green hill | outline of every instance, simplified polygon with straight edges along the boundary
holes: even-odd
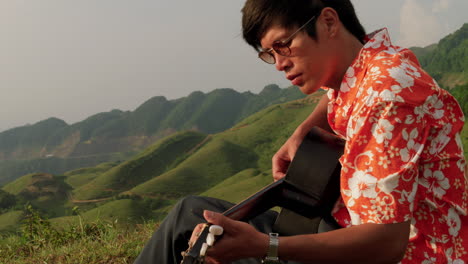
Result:
[[[0,185],[10,182],[23,175],[32,173],[47,172],[54,174],[61,174],[71,170],[87,167],[94,166],[102,162],[111,161],[115,162],[121,160],[126,159],[135,152],[129,152],[127,153],[115,153],[99,155],[67,158],[51,157],[23,160],[16,160],[0,161]]]
[[[87,183],[119,164],[119,162],[105,162],[94,167],[82,168],[66,172],[64,175],[66,178],[65,182],[70,185],[74,190],[81,186]]]
[[[183,196],[200,192],[244,169],[254,166],[257,159],[257,156],[249,150],[242,147],[220,139],[213,139],[208,143],[178,166],[177,167],[130,190],[130,193],[146,196],[166,197],[170,198]]]
[[[51,216],[63,215],[65,212],[65,208],[68,201],[68,193],[72,188],[64,182],[65,178],[64,177],[43,173],[32,174],[26,175],[4,186],[2,189],[7,192],[14,195],[23,201],[27,201],[37,207],[41,208]]]
[[[84,200],[100,198],[112,196],[153,178],[178,165],[186,157],[190,155],[192,150],[206,138],[206,135],[195,132],[182,132],[166,138],[149,147],[139,154],[125,162],[113,167],[99,175],[87,183],[80,186],[74,191],[73,196],[75,199]]]
[[[148,219],[152,217],[152,212],[145,206],[143,202],[135,200],[129,199],[122,199],[108,202],[104,204],[93,209],[87,211],[81,214],[82,221],[91,222],[99,220],[107,220],[115,222],[115,221],[127,224],[133,222],[141,222],[145,219]],[[69,224],[75,224],[80,221],[78,216],[65,216],[51,219],[51,222],[59,226]]]
[[[19,210],[15,210],[17,211],[11,211],[1,214],[0,215],[0,232],[11,231],[15,231],[19,222],[20,222],[24,215],[23,211]]]
[[[468,69],[468,23],[465,23],[459,30],[443,38],[437,43],[424,48],[411,48],[417,56],[423,68],[437,80],[442,87],[447,88],[452,88],[458,85],[463,85],[468,83],[468,72],[465,70]]]
[[[143,183],[130,190],[129,193],[149,197],[159,197],[176,198],[191,194],[195,194],[211,190],[216,193],[216,185],[236,174],[241,175],[246,174],[251,176],[253,170],[256,175],[270,175],[271,163],[271,157],[274,153],[284,142],[298,125],[313,109],[319,99],[320,93],[303,100],[272,106],[253,115],[241,122],[230,130],[213,135],[211,141],[201,148],[177,167],[149,181]],[[271,181],[271,175],[253,185],[251,189],[258,189],[266,182]],[[242,199],[244,193],[233,192],[233,199]]]
[[[30,125],[11,129],[0,133],[0,184],[11,181],[22,175],[37,172],[45,172],[53,174],[60,174],[70,170],[97,165],[102,162],[123,160],[127,159],[159,139],[179,131],[194,130],[204,133],[217,133],[229,128],[247,116],[273,104],[289,101],[304,97],[297,87],[282,89],[275,85],[268,85],[259,95],[248,92],[240,93],[230,89],[217,89],[209,93],[195,92],[186,97],[174,100],[168,100],[164,97],[158,96],[149,99],[133,111],[113,110],[109,112],[99,113],[77,123],[70,125],[59,119],[52,118]]]

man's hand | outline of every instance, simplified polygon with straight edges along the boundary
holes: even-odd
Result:
[[[296,153],[298,148],[304,138],[293,134],[284,144],[277,152],[272,159],[272,171],[273,177],[275,181],[279,180],[285,176],[288,168]]]
[[[223,235],[212,247],[208,249],[205,261],[208,264],[212,264],[229,263],[235,260],[252,257],[261,258],[265,255],[268,249],[268,235],[259,232],[253,227],[247,223],[233,220],[219,213],[208,211],[204,211],[204,217],[209,223],[223,227],[224,231]]]

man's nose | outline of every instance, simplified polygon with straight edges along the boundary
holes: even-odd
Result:
[[[276,53],[275,54],[275,61],[276,61],[275,65],[277,70],[280,71],[284,71],[290,67],[291,61],[288,57],[280,55]]]

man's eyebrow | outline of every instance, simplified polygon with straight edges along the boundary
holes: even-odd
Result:
[[[273,42],[272,43],[272,44],[276,42],[282,41],[283,40],[287,38],[288,36],[287,37],[287,32],[284,32],[280,34],[276,37],[275,37]],[[259,47],[261,51],[266,51],[272,49],[272,47],[268,48],[263,48],[260,42],[260,47]],[[272,46],[271,44],[270,46]]]

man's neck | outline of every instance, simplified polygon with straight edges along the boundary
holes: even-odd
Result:
[[[341,84],[346,72],[360,52],[363,46],[363,44],[353,35],[346,30],[345,29],[338,39],[341,48],[337,50],[338,61],[336,67],[335,75],[331,78],[332,82],[327,86],[339,92]]]

